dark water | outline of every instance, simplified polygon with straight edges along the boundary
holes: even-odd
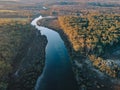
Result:
[[[37,29],[41,31],[42,35],[45,35],[47,37],[48,41],[48,43],[46,49],[46,60],[44,70],[42,74],[38,79],[36,83],[35,90],[78,90],[77,87],[77,85],[73,74],[71,65],[67,50],[66,49],[63,41],[57,32],[54,31],[50,29],[36,25],[36,21],[40,19],[42,19],[41,15],[40,17],[37,18],[33,20],[31,24],[36,26]]]

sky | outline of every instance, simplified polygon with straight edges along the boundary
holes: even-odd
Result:
[[[19,0],[0,0],[1,1],[21,1]]]

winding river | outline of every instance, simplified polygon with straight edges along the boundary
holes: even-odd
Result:
[[[39,17],[34,19],[31,23],[34,27],[35,26],[39,31],[40,29],[41,34],[46,36],[48,41],[48,43],[46,47],[46,58],[45,65],[42,75],[38,77],[38,79],[35,86],[35,90],[78,90],[77,87],[77,85],[72,71],[72,67],[70,61],[68,53],[63,41],[58,33],[52,30],[45,27],[39,26],[35,23],[38,21],[38,20],[43,18],[44,17],[40,16]]]

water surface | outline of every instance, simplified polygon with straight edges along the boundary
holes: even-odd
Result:
[[[40,29],[41,34],[46,36],[48,41],[48,43],[46,47],[46,58],[45,65],[42,75],[40,76],[39,77],[36,84],[35,89],[36,90],[78,90],[77,87],[77,85],[72,71],[72,67],[70,61],[68,53],[63,41],[58,33],[50,29],[40,26],[39,27],[36,23],[38,20],[44,18],[41,16],[33,20],[31,24],[35,26],[39,31]]]

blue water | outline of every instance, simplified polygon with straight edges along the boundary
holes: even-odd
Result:
[[[35,26],[39,31],[40,29],[41,34],[46,36],[48,41],[48,43],[46,47],[46,58],[45,65],[42,75],[38,77],[38,79],[36,83],[35,90],[78,90],[77,87],[77,86],[72,70],[72,68],[68,54],[67,49],[66,49],[63,41],[58,33],[50,29],[43,27],[37,25],[36,23],[38,20],[44,18],[41,16],[33,20],[31,24]]]

